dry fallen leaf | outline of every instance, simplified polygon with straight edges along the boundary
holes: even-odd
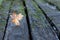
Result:
[[[20,21],[23,17],[24,16],[20,13],[18,14],[17,15],[14,11],[11,16],[10,14],[10,16],[12,20],[11,19],[12,23],[13,23],[17,25],[20,25],[19,19]]]

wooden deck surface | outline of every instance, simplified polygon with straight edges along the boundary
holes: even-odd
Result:
[[[59,4],[60,0],[59,2],[55,0],[56,1],[52,0],[1,0],[0,3],[0,40],[60,40],[60,9],[59,11],[60,5]],[[24,16],[21,18],[23,19],[19,20],[19,25],[14,24],[12,21],[11,15],[12,15],[15,10],[16,14],[20,14]]]

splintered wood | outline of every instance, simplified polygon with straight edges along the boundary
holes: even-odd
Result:
[[[12,16],[11,14],[10,16],[12,20],[11,19],[12,23],[14,23],[16,25],[20,25],[19,21],[23,18],[23,15],[21,13],[17,14],[15,13],[17,12],[13,12]]]

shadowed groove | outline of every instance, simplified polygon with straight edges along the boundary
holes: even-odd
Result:
[[[29,40],[33,40],[31,32],[31,28],[30,24],[29,19],[27,8],[24,0],[22,1],[25,8],[24,10],[25,10],[26,15],[26,19],[28,26],[29,38]]]
[[[8,22],[10,15],[9,13],[6,21],[6,23],[4,33],[2,40],[4,40],[6,32],[8,26]],[[10,10],[12,3],[13,5],[13,1],[15,0],[12,0],[12,1],[9,8],[9,12],[8,13],[12,12],[11,11],[11,8]]]

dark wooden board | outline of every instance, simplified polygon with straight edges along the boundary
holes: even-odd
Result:
[[[9,9],[11,2],[11,1],[4,0],[3,3],[1,3],[2,8],[0,8],[0,40],[2,40],[3,37],[6,24],[7,16],[8,18]]]
[[[14,1],[11,7],[11,11],[15,11],[13,10],[17,11],[17,14],[20,13],[24,16],[23,17],[19,22],[20,22],[20,26],[19,24],[18,26],[13,23],[12,24],[11,17],[9,19],[8,25],[5,37],[5,40],[29,40],[28,28],[26,20],[26,16],[24,10],[24,8],[22,0],[14,0]],[[12,13],[11,12],[11,14],[12,14]]]
[[[33,40],[58,40],[58,38],[55,33],[46,19],[42,12],[38,7],[36,3],[31,0],[25,0],[25,1],[27,8],[29,18],[31,27],[31,32]],[[39,0],[35,0],[37,1]]]
[[[55,8],[55,7],[48,4],[48,6],[46,3],[44,4],[36,1],[38,4],[43,10],[52,21],[56,26],[59,31],[60,31],[60,25],[59,27],[60,24],[60,20],[59,22],[60,16],[60,11]],[[53,7],[53,8],[52,9],[52,7]]]

